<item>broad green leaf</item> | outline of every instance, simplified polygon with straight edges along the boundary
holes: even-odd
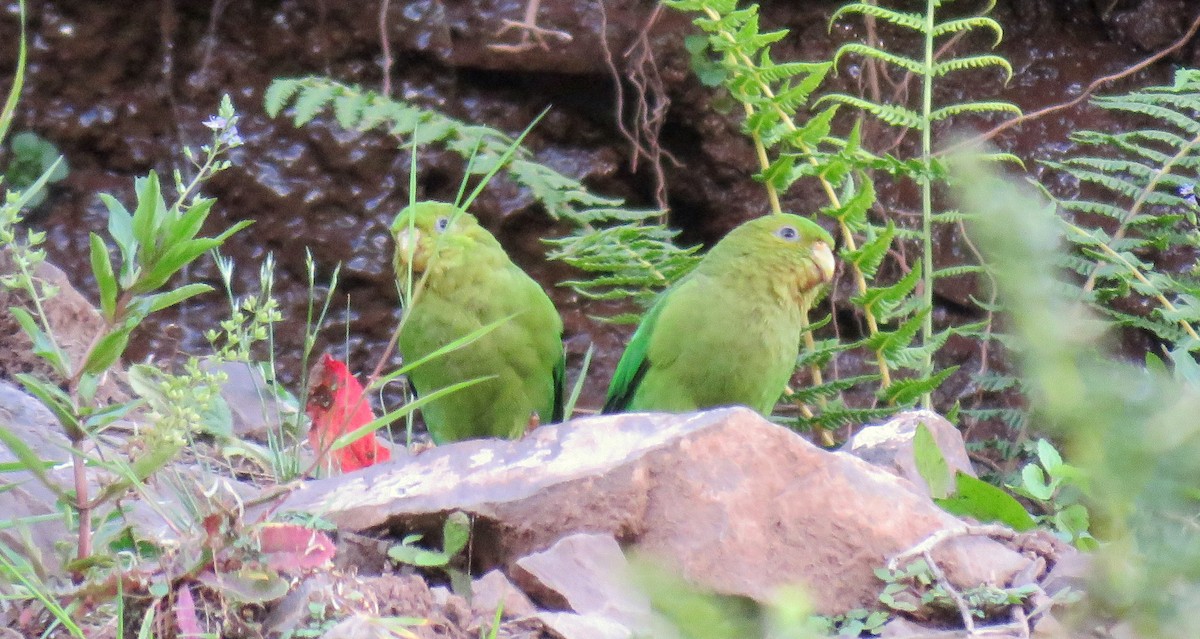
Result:
[[[148,303],[148,312],[153,313],[175,305],[196,295],[202,294],[213,290],[212,286],[205,284],[194,283],[182,286],[176,289],[156,294],[150,295],[145,298]]]
[[[201,228],[216,200],[211,198],[201,198],[192,203],[188,209],[166,229],[165,246],[169,247],[194,238]]]
[[[159,258],[154,261],[150,271],[144,274],[130,290],[135,293],[145,293],[156,289],[164,285],[168,279],[189,263],[208,251],[219,246],[222,241],[216,238],[199,238],[170,246]]]
[[[1024,466],[1021,471],[1022,481],[1021,489],[1030,497],[1042,501],[1049,501],[1053,496],[1054,488],[1047,483],[1042,468],[1035,463],[1029,463]]]
[[[135,181],[135,189],[137,196],[137,205],[132,218],[132,233],[138,244],[137,259],[144,264],[153,262],[157,252],[156,241],[156,236],[161,223],[160,212],[165,210],[165,204],[162,200],[159,179],[155,171],[150,171],[148,175]]]
[[[445,553],[402,543],[391,547],[387,550],[388,557],[397,562],[418,567],[441,567],[446,565],[451,558]]]
[[[445,554],[452,557],[462,551],[468,543],[470,535],[470,517],[459,510],[448,515],[443,527],[443,550]]]
[[[98,375],[107,370],[121,357],[127,345],[130,334],[137,324],[120,327],[108,333],[97,342],[90,352],[83,366],[84,372]]]
[[[1052,477],[1056,475],[1056,472],[1063,464],[1061,456],[1055,447],[1047,439],[1039,439],[1036,446],[1038,460]]]
[[[1000,522],[1019,532],[1029,530],[1036,526],[1035,521],[1018,501],[1005,491],[959,470],[956,475],[956,491],[952,496],[934,501],[945,510],[955,515],[971,517],[983,522]]]
[[[914,461],[919,474],[925,481],[929,488],[931,496],[935,499],[941,499],[946,497],[950,494],[952,476],[948,465],[931,432],[923,422],[918,425],[914,437],[913,447]]]
[[[116,300],[118,289],[117,283],[108,253],[107,248],[98,234],[92,232],[89,237],[90,243],[90,255],[92,271],[96,279],[100,295],[101,310],[105,319],[111,323],[114,318]]]

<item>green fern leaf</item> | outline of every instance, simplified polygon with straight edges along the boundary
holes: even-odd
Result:
[[[871,288],[864,293],[851,299],[856,305],[866,308],[881,308],[885,306],[898,304],[912,292],[920,280],[920,265],[916,263],[909,273],[890,286]]]
[[[871,47],[860,43],[848,43],[841,46],[835,54],[833,64],[836,66],[845,54],[855,54],[890,64],[917,75],[924,75],[926,70],[924,63],[916,60]]]
[[[846,15],[855,14],[870,16],[923,34],[925,30],[925,17],[916,13],[900,12],[884,7],[859,2],[846,5],[837,9],[829,20],[829,26],[830,32],[837,20]]]
[[[935,122],[951,117],[966,113],[1011,113],[1019,116],[1021,112],[1020,108],[1013,104],[1004,102],[973,102],[971,103],[957,104],[944,107],[935,110],[930,113],[930,120]]]
[[[905,128],[916,128],[920,126],[921,118],[919,114],[912,110],[899,105],[889,104],[878,104],[859,97],[842,94],[829,94],[817,100],[816,105],[820,105],[824,102],[831,101],[847,105],[865,112],[890,125]]]
[[[1000,24],[993,19],[983,16],[972,17],[950,20],[936,25],[933,31],[934,39],[945,35],[973,29],[982,29],[991,30],[995,37],[992,47],[998,46],[1003,41],[1003,30]]]
[[[843,260],[855,264],[866,277],[873,279],[879,266],[891,247],[895,234],[895,226],[893,221],[888,220],[886,228],[881,232],[876,232],[874,228],[869,230],[868,238],[856,251],[842,250],[841,255]]]
[[[286,106],[289,100],[301,86],[301,81],[297,79],[278,78],[271,82],[264,95],[264,109],[271,118],[275,118]]]
[[[354,130],[360,119],[362,111],[366,104],[365,96],[346,93],[343,93],[334,98],[333,107],[335,118],[340,126],[348,130]]]
[[[932,279],[935,280],[945,278],[979,274],[985,272],[982,266],[970,264],[959,265],[946,267],[934,270]]]
[[[879,389],[877,396],[887,403],[899,406],[908,406],[913,404],[922,396],[935,390],[952,374],[958,370],[958,366],[952,366],[944,369],[927,378],[914,378],[894,380],[890,386]]]
[[[934,63],[932,73],[934,77],[940,77],[956,71],[997,67],[1005,71],[1005,83],[1011,80],[1013,73],[1010,63],[1003,57],[995,55],[978,55],[952,59],[942,62]]]
[[[298,127],[310,122],[321,111],[326,107],[333,98],[336,86],[328,84],[305,84],[300,90],[294,104],[293,124]]]

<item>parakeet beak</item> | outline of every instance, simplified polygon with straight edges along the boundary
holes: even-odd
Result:
[[[828,282],[832,280],[834,274],[835,266],[834,258],[830,246],[824,242],[816,242],[812,248],[812,261],[817,267],[821,274],[821,282]]]
[[[403,227],[395,234],[396,254],[396,266],[398,274],[401,269],[401,265],[415,273],[423,272],[426,266],[425,262],[426,258],[421,249],[421,232],[417,228]]]
[[[395,235],[396,250],[399,255],[405,256],[406,260],[413,255],[420,240],[420,232],[414,228],[403,228]]]

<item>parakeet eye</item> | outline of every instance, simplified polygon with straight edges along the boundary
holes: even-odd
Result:
[[[776,235],[787,241],[794,241],[798,239],[799,233],[795,227],[789,226],[783,226],[776,231]]]
[[[435,229],[439,232],[444,232],[448,227],[450,221],[448,217],[441,217],[436,220],[435,225]]]

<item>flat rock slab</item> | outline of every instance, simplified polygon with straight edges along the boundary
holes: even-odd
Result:
[[[820,613],[834,614],[875,603],[881,585],[872,570],[937,530],[963,525],[901,479],[853,456],[823,451],[790,430],[770,423],[749,409],[731,408],[693,414],[631,414],[591,418],[540,428],[520,441],[479,440],[438,447],[408,458],[345,475],[306,483],[271,509],[312,513],[333,521],[341,530],[437,531],[446,514],[459,509],[474,517],[472,556],[476,568],[511,567],[519,558],[551,547],[557,540],[576,532],[604,533],[674,565],[687,579],[720,592],[768,600],[778,586],[805,583]],[[986,539],[962,538],[943,544],[937,560],[956,585],[1004,584],[1029,561],[1002,545]]]

